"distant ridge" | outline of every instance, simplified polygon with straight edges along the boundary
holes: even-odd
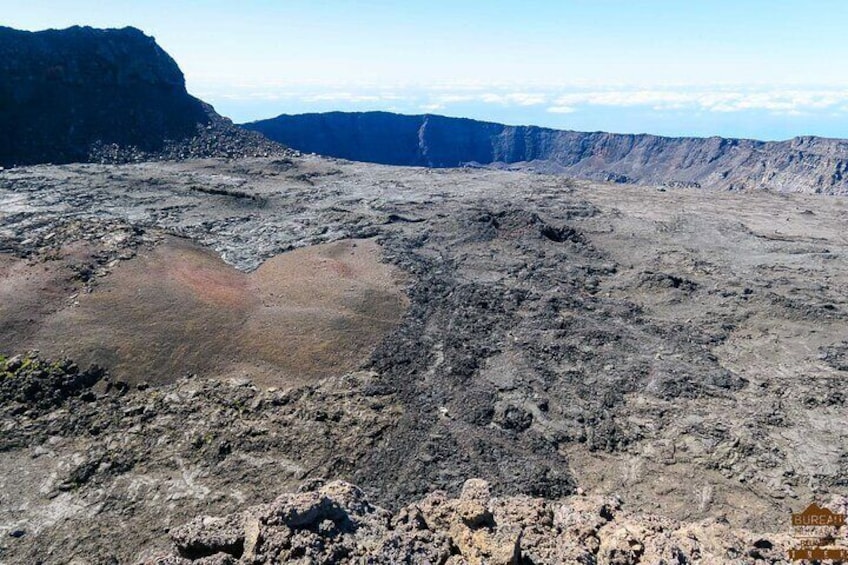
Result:
[[[644,134],[621,134],[559,130],[530,126],[515,126],[434,115],[405,115],[382,112],[349,113],[331,112],[280,116],[243,125],[293,149],[353,160],[396,165],[435,167],[455,167],[470,164],[519,167],[595,180],[676,186],[687,186],[721,190],[769,189],[779,191],[848,194],[848,141],[813,137],[798,137],[787,141],[767,142],[746,139],[667,137]]]

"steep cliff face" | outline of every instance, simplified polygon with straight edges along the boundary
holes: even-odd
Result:
[[[767,188],[772,190],[848,194],[848,141],[810,137],[801,137],[779,142],[718,138],[673,138],[656,136],[574,132],[527,126],[513,126],[431,115],[409,116],[381,112],[353,113],[334,112],[322,114],[285,115],[244,125],[294,149],[349,159],[397,165],[452,167],[470,163],[511,165],[605,181],[694,186],[724,190]]]
[[[174,60],[150,38],[137,29],[101,30],[86,27],[30,32],[0,27],[0,165],[5,166],[49,162],[59,163],[86,160],[94,143],[130,146],[146,152],[163,149],[166,141],[186,138],[196,134],[198,124],[210,123],[209,108],[187,93],[183,75]]]

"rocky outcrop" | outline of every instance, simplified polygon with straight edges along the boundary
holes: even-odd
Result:
[[[256,135],[244,132],[216,114],[212,108],[187,93],[183,75],[176,63],[152,38],[133,28],[103,30],[86,27],[30,32],[0,27],[0,142],[0,166],[87,161],[127,161],[147,159],[160,154],[165,157],[268,154],[269,147],[280,148]],[[216,135],[213,144],[190,141],[204,135],[208,138],[213,132],[229,135]]]
[[[328,564],[359,563],[385,564],[418,563],[453,565],[534,565],[572,563],[628,565],[642,563],[784,563],[791,540],[786,534],[763,536],[746,531],[732,530],[724,521],[716,520],[679,524],[654,516],[627,512],[616,497],[576,496],[557,501],[521,496],[492,498],[485,480],[467,480],[460,495],[455,499],[438,490],[393,514],[368,502],[361,489],[342,481],[314,485],[304,492],[282,495],[274,501],[223,517],[202,516],[170,532],[175,553],[146,560],[150,565],[296,563]]]
[[[810,137],[801,137],[779,142],[718,138],[674,138],[649,135],[630,135],[599,132],[587,133],[526,126],[513,126],[432,115],[409,116],[382,112],[352,113],[331,112],[322,114],[284,115],[244,125],[294,149],[354,160],[396,165],[436,167],[455,167],[468,164],[507,165],[547,172],[555,172],[594,180],[729,190],[762,189],[799,192],[848,193],[848,141]]]
[[[22,412],[30,408],[35,413],[49,411],[62,403],[68,398],[86,394],[89,388],[104,378],[104,370],[94,366],[82,371],[73,361],[66,359],[48,363],[33,353],[24,355],[17,355],[7,359],[0,354],[0,404],[7,407],[11,406],[11,411]]]

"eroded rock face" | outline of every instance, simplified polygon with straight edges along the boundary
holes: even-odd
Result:
[[[567,131],[529,126],[514,126],[433,115],[408,116],[381,112],[352,113],[330,112],[319,114],[285,115],[244,125],[294,149],[335,157],[394,165],[437,167],[456,167],[471,163],[483,165],[507,165],[607,182],[661,184],[671,188],[707,188],[724,190],[767,189],[798,192],[848,193],[848,141],[810,137],[801,137],[779,142],[718,138],[675,138],[658,136]]]
[[[169,533],[175,548],[173,555],[148,558],[144,563],[160,565],[230,563],[248,564],[271,563],[425,563],[455,565],[499,565],[579,563],[613,565],[649,563],[783,563],[790,540],[786,535],[769,536],[769,540],[746,531],[734,531],[724,522],[713,520],[679,525],[650,515],[634,514],[623,509],[620,501],[614,497],[578,496],[559,501],[527,497],[491,497],[488,483],[479,479],[469,479],[456,499],[439,490],[393,514],[369,503],[360,489],[341,480],[317,485],[305,492],[282,495],[272,502],[222,517],[201,516]]]
[[[183,75],[175,61],[150,37],[134,28],[104,30],[85,27],[29,32],[0,27],[0,144],[0,166],[89,161],[129,161],[147,159],[162,152],[166,157],[266,155],[281,148],[256,135],[245,132],[218,116],[211,107],[187,93]]]
[[[90,146],[97,141],[135,146],[148,151],[162,149],[165,139],[187,138],[194,133],[197,124],[209,121],[202,103],[187,93],[183,76],[175,61],[157,45],[154,39],[133,28],[110,30],[76,27],[65,30],[51,30],[33,33],[4,28],[0,30],[0,72],[4,77],[0,89],[0,165],[79,161],[87,158]]]

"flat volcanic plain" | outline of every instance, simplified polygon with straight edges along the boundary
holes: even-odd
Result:
[[[282,158],[28,167],[0,171],[0,354],[8,357],[35,349],[48,360],[70,357],[82,367],[95,362],[109,372],[89,389],[28,404],[43,391],[20,386],[9,364],[0,391],[0,562],[129,562],[170,548],[167,532],[199,514],[228,514],[318,479],[344,479],[360,486],[372,501],[393,511],[440,488],[455,497],[469,477],[485,479],[496,496],[528,495],[553,500],[577,495],[618,496],[624,508],[677,521],[725,520],[734,528],[777,534],[790,532],[789,512],[848,495],[848,422],[844,384],[848,371],[848,201],[840,197],[764,192],[733,193],[600,183],[525,172],[391,167],[304,156]]]

